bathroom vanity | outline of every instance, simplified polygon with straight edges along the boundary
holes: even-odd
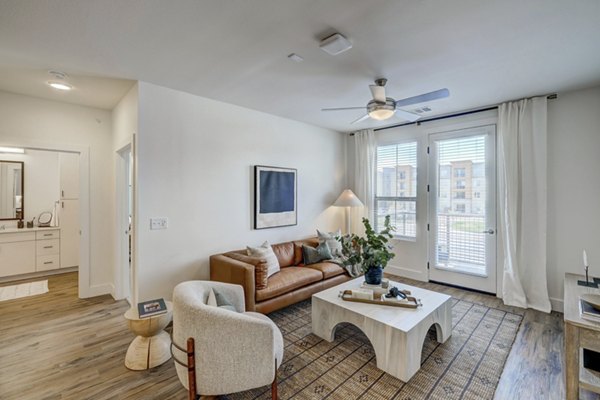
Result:
[[[8,228],[0,231],[0,277],[5,277],[32,273],[37,272],[55,270],[60,268],[60,229],[55,227],[53,228],[37,228],[22,229]]]

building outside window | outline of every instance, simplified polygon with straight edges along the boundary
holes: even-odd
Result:
[[[375,204],[375,215],[374,228],[377,232],[381,231],[386,215],[390,215],[391,223],[396,229],[395,236],[401,239],[413,240],[416,236],[416,197],[417,175],[417,142],[405,142],[391,145],[379,146],[377,150],[377,170]]]

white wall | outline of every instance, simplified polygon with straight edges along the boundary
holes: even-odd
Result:
[[[265,239],[275,243],[314,235],[316,228],[334,230],[343,225],[343,211],[330,206],[340,193],[345,182],[344,141],[342,134],[328,130],[146,83],[139,82],[138,195],[138,272],[140,300],[158,297],[171,298],[173,287],[180,282],[192,279],[207,279],[209,275],[208,255],[262,243]],[[257,164],[298,168],[298,226],[261,230],[252,230],[253,166]],[[168,230],[149,231],[150,217],[169,217]]]
[[[114,228],[112,219],[106,217],[114,213],[114,194],[112,152],[112,134],[111,113],[105,110],[73,105],[4,92],[0,92],[0,143],[38,148],[61,148],[70,149],[74,146],[89,148],[90,162],[90,231],[91,255],[90,276],[91,294],[97,295],[112,292],[113,268],[113,234]]]
[[[60,182],[59,173],[58,152],[33,150],[27,149],[25,154],[0,154],[0,160],[15,161],[20,161],[24,162],[24,177],[25,211],[24,220],[29,221],[36,216],[36,221],[41,212],[47,211],[53,212],[54,202],[60,200]],[[10,225],[16,225],[16,222],[10,220]],[[9,225],[9,220],[2,223],[3,224]]]
[[[138,86],[136,83],[120,101],[118,105],[112,110],[112,135],[113,149],[116,151],[131,143],[133,133],[137,133],[138,125]]]
[[[587,249],[591,275],[600,277],[600,91],[600,87],[589,89],[560,94],[556,100],[550,100],[548,104],[548,201],[547,269],[549,294],[554,308],[562,309],[564,272],[583,273],[582,249]]]

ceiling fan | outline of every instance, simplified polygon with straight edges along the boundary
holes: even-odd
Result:
[[[445,88],[400,100],[396,100],[385,95],[385,86],[387,82],[385,78],[375,79],[375,85],[369,85],[373,98],[366,106],[360,107],[328,108],[321,109],[324,111],[337,111],[361,109],[365,110],[366,114],[351,122],[352,125],[370,118],[377,120],[385,120],[395,115],[411,122],[418,120],[422,116],[411,112],[405,111],[400,108],[414,104],[441,99],[449,96],[449,90]]]

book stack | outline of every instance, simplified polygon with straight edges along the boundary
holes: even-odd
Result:
[[[580,313],[582,318],[591,321],[600,323],[600,311],[596,309],[593,305],[586,301],[582,299],[580,299]]]
[[[157,299],[144,302],[138,303],[138,310],[139,318],[142,319],[166,313],[167,309],[164,299],[160,298],[161,299]]]

